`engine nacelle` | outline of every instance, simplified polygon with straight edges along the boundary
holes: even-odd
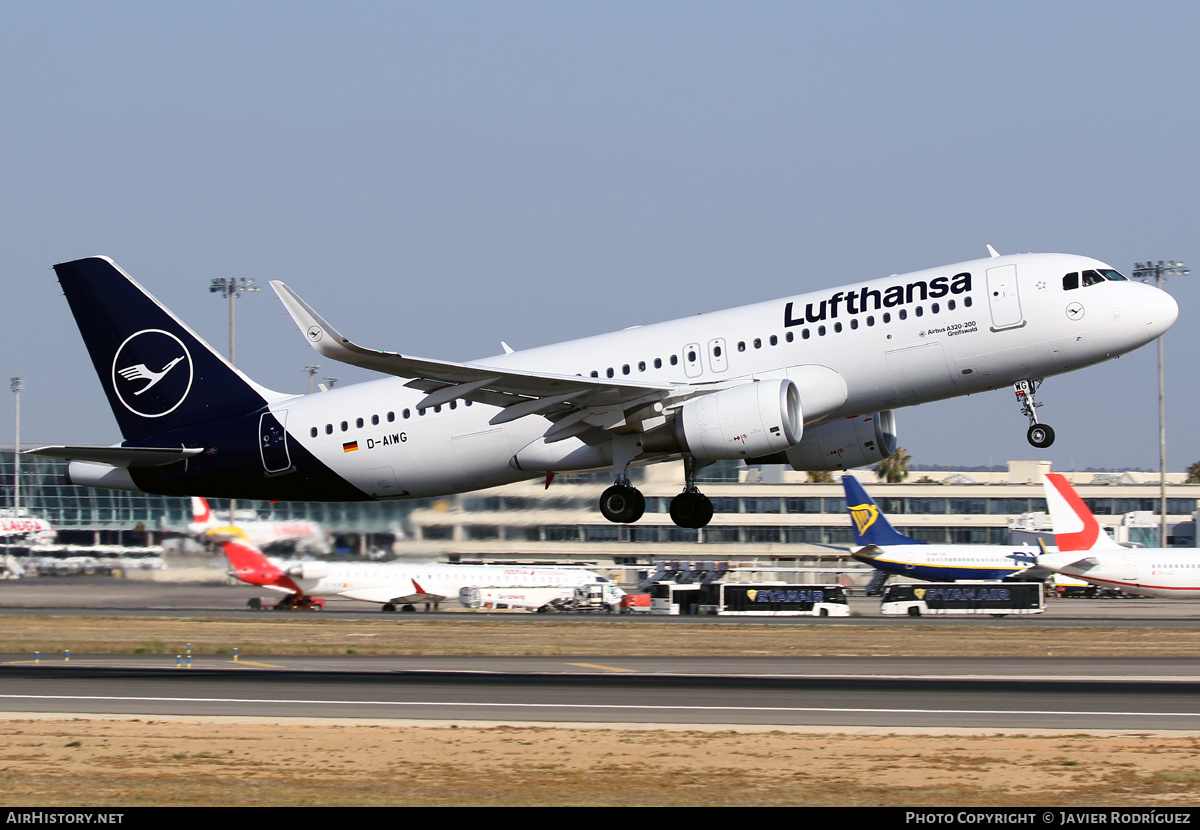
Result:
[[[896,421],[892,409],[867,415],[840,419],[807,430],[801,442],[784,453],[786,461],[797,471],[850,469],[879,462],[895,452],[897,445]]]
[[[739,459],[780,452],[799,442],[803,433],[799,391],[791,380],[784,379],[768,379],[705,395],[688,402],[676,413],[674,435],[685,451],[702,460]]]
[[[305,580],[319,580],[328,576],[328,567],[327,563],[321,562],[302,562],[289,568],[287,573],[291,576]]]

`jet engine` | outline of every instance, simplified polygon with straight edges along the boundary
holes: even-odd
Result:
[[[849,469],[879,462],[896,451],[897,437],[895,415],[891,409],[871,414],[840,419],[808,429],[799,444],[769,457],[754,458],[747,463],[788,463],[796,470],[824,470]]]
[[[785,379],[768,379],[701,396],[688,402],[679,409],[675,417],[674,436],[685,451],[702,460],[739,459],[780,452],[796,444],[803,434],[803,422],[798,389],[792,381]]]
[[[288,570],[289,575],[306,580],[317,580],[325,578],[328,574],[328,567],[327,563],[321,562],[313,562],[309,561],[299,563]]]

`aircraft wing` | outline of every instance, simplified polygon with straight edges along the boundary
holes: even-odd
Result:
[[[354,589],[337,593],[338,596],[349,599],[384,604],[414,603],[423,602],[439,602],[445,599],[443,596],[421,592],[412,592],[402,595],[396,595],[395,589],[383,588],[365,588],[363,589]]]
[[[48,446],[25,451],[21,454],[68,460],[109,464],[115,467],[132,468],[162,466],[184,460],[203,452],[203,448],[147,448],[112,446],[105,447],[87,446]]]
[[[547,441],[559,440],[595,428],[618,431],[626,424],[626,414],[671,397],[682,399],[712,391],[714,387],[625,382],[617,380],[513,370],[476,364],[433,360],[362,347],[341,334],[280,280],[270,283],[312,347],[329,359],[412,380],[406,385],[429,393],[416,407],[425,408],[463,399],[505,408],[490,420],[493,425],[540,413],[558,423],[547,432]]]

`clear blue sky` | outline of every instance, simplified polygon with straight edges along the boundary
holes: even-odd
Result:
[[[1168,284],[1182,310],[1167,340],[1169,465],[1177,470],[1200,458],[1195,373],[1200,275],[1196,222],[1199,4],[1192,2],[827,3],[583,2],[48,2],[0,4],[0,242],[4,251],[6,327],[0,376],[24,375],[22,443],[108,443],[121,438],[49,266],[82,256],[106,253],[223,351],[227,340],[227,305],[206,289],[215,275],[285,280],[344,332],[366,345],[461,361],[497,353],[501,338],[518,348],[981,256],[989,242],[1002,252],[1060,251],[1093,255],[1128,273],[1138,259],[1183,259],[1198,271]],[[900,411],[901,440],[917,463],[984,464],[1041,456],[1061,467],[1157,466],[1155,354],[1151,346],[1118,361],[1046,382],[1041,414],[1059,433],[1050,450],[1030,449],[1012,392],[1007,390]],[[258,380],[285,391],[305,390],[308,362],[348,383],[368,374],[316,359],[270,291],[239,302],[238,363]],[[12,435],[12,402],[0,410],[0,435]]]

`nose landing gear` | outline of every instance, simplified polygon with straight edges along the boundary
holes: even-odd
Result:
[[[1014,385],[1014,391],[1021,408],[1021,412],[1030,420],[1030,426],[1027,432],[1027,440],[1033,446],[1039,448],[1046,448],[1053,444],[1055,437],[1054,431],[1050,426],[1039,423],[1036,411],[1043,404],[1036,400],[1036,390],[1043,383],[1041,379],[1018,380]]]

